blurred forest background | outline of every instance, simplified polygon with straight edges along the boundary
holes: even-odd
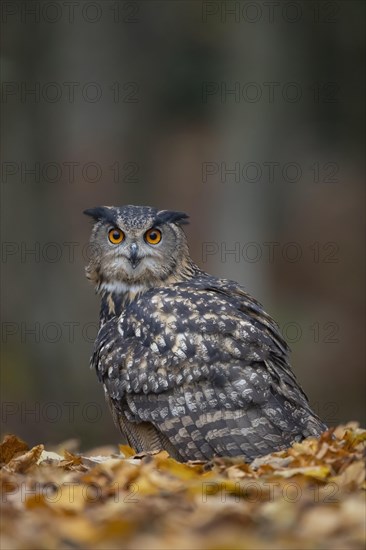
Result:
[[[364,37],[365,4],[360,1],[280,2],[120,1],[32,2],[2,2],[1,103],[2,112],[1,169],[2,212],[2,364],[1,369],[2,431],[13,432],[33,443],[79,438],[83,447],[121,441],[104,402],[102,387],[88,367],[99,313],[99,300],[84,275],[90,224],[82,209],[99,205],[143,204],[186,211],[192,218],[187,230],[193,259],[210,273],[237,280],[261,301],[278,322],[292,349],[292,364],[315,409],[331,425],[354,419],[365,425],[364,208]]]

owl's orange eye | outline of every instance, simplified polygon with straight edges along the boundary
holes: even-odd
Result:
[[[125,236],[123,232],[123,231],[118,228],[113,228],[115,229],[111,229],[108,234],[109,240],[112,244],[119,244],[123,241]]]
[[[156,245],[157,244],[161,241],[162,235],[161,231],[155,228],[152,228],[145,233],[145,239],[148,244]]]

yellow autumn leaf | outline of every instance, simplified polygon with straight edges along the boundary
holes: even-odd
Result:
[[[119,449],[121,453],[126,458],[132,457],[136,455],[136,451],[131,447],[127,445],[119,445]]]
[[[169,472],[169,474],[174,476],[182,480],[187,480],[196,479],[199,475],[199,468],[178,462],[170,457],[157,457],[157,466],[161,471],[165,472]]]

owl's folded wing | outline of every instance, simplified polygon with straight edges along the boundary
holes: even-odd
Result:
[[[112,405],[128,424],[153,425],[155,433],[162,434],[162,441],[167,438],[182,460],[209,458],[214,455],[241,456],[251,459],[289,445],[295,440],[311,435],[317,435],[326,428],[311,410],[306,397],[296,381],[287,360],[287,348],[271,318],[264,313],[260,305],[245,294],[239,287],[233,288],[203,282],[194,286],[181,284],[174,287],[148,292],[129,306],[128,313],[107,323],[101,330],[97,340],[93,361]]]

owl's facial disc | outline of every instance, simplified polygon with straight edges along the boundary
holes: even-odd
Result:
[[[138,287],[139,292],[187,278],[191,274],[189,253],[185,235],[180,226],[186,223],[187,215],[181,212],[160,210],[150,207],[141,207],[129,205],[122,207],[99,207],[84,211],[87,215],[92,217],[95,221],[91,239],[94,248],[86,271],[88,278],[94,282],[99,291],[110,291],[118,293],[127,293]]]
[[[102,268],[104,281],[108,281],[110,287],[114,282],[117,286],[121,283],[129,285],[142,284],[149,284],[157,275],[157,270],[160,259],[159,244],[162,239],[162,232],[158,229],[150,229],[144,232],[122,232],[124,236],[122,240],[118,235],[120,228],[113,228],[108,231],[109,251],[105,256]]]

